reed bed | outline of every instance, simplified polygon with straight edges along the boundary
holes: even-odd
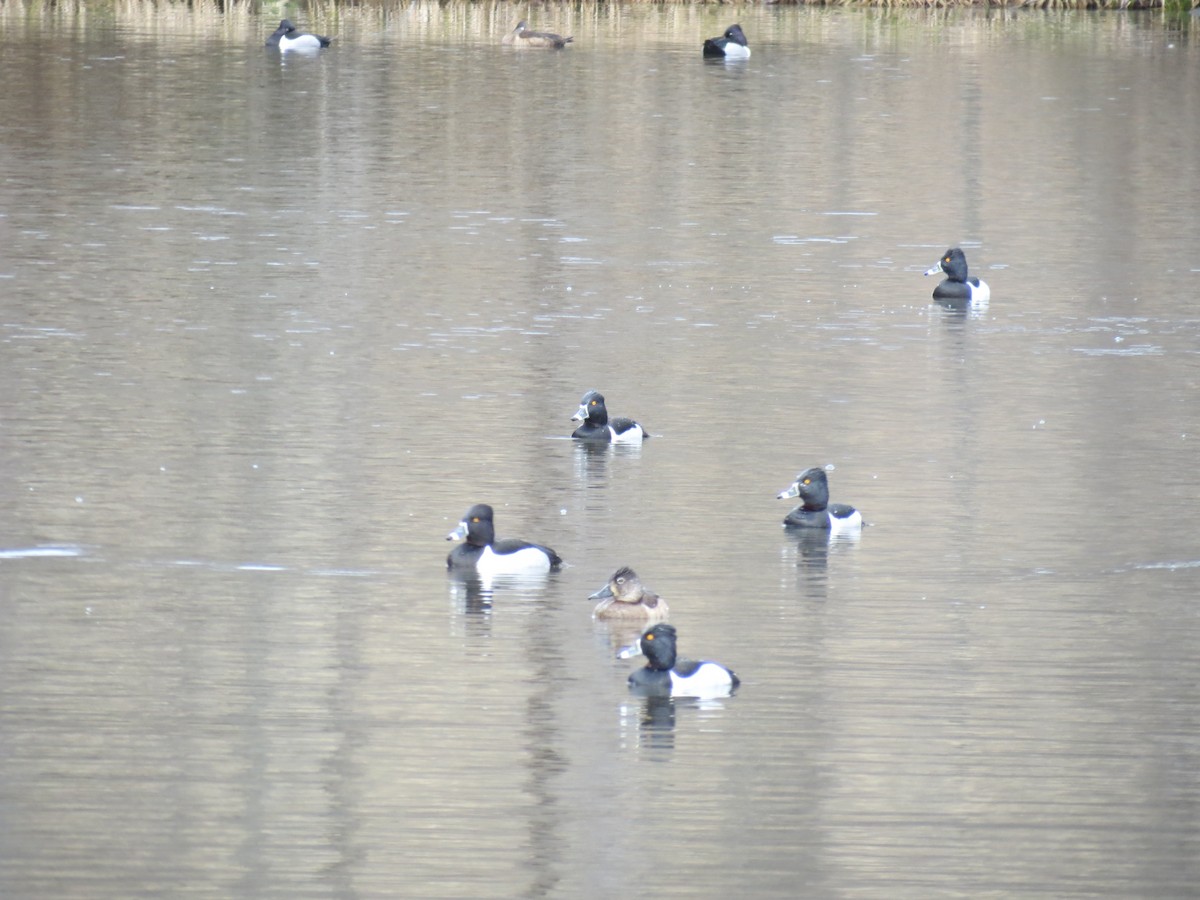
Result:
[[[1200,28],[1200,0],[732,0],[623,0],[617,4],[590,0],[376,0],[284,0],[245,2],[234,0],[0,0],[0,32],[43,27],[48,21],[77,30],[92,24],[116,26],[144,40],[155,40],[171,34],[189,34],[215,40],[253,43],[263,40],[280,18],[291,18],[305,30],[334,35],[337,40],[359,40],[402,32],[408,36],[489,43],[510,30],[519,19],[530,19],[540,27],[565,34],[580,32],[596,36],[616,36],[629,45],[656,41],[665,16],[677,30],[708,34],[737,19],[754,22],[758,40],[771,40],[784,25],[767,11],[771,5],[787,5],[821,18],[823,9],[868,9],[883,17],[935,15],[954,12],[1004,17],[1033,10],[1067,15],[1085,11],[1120,13],[1111,20],[1118,24],[1126,13],[1160,19],[1163,26],[1177,30]],[[654,22],[644,25],[652,9]]]
[[[251,18],[297,17],[318,21],[328,21],[351,12],[387,15],[409,10],[416,5],[429,5],[401,0],[313,0],[309,2],[238,2],[234,0],[4,0],[0,5],[0,12],[11,15],[48,14],[60,16],[113,15],[124,18],[159,14],[171,10],[201,15],[244,16]],[[627,5],[744,6],[748,7],[777,5],[829,7],[924,8],[1028,8],[1055,10],[1142,10],[1153,9],[1185,14],[1200,9],[1200,0],[763,0],[732,4],[725,0],[621,0]],[[498,6],[510,9],[513,15],[520,15],[524,7],[521,3],[447,2],[432,3],[443,8],[459,5],[474,7]],[[559,4],[538,0],[538,7],[577,7],[591,5],[565,0]]]

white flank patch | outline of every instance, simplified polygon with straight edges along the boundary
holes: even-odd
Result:
[[[641,443],[644,437],[644,432],[640,425],[635,425],[619,435],[610,424],[609,429],[612,443]]]
[[[699,697],[703,698],[727,695],[732,690],[732,682],[729,672],[717,663],[705,662],[696,671],[686,678],[681,676],[673,670],[670,673],[672,684],[672,696]]]
[[[980,281],[979,285],[971,285],[971,302],[978,307],[985,308],[990,298],[990,288],[985,282]]]
[[[550,571],[550,559],[544,552],[535,547],[525,548],[514,553],[498,554],[488,545],[478,559],[476,568],[481,574],[492,575],[545,573]]]
[[[861,514],[857,509],[855,512],[849,516],[842,518],[830,515],[831,531],[843,532],[861,529],[862,525],[862,519]]]
[[[284,50],[313,50],[321,48],[321,43],[318,38],[310,34],[305,34],[293,39],[289,39],[286,35],[280,37],[280,48]]]

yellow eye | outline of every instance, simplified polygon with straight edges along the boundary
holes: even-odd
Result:
[[[594,400],[590,402],[591,407],[592,406],[595,406],[597,403],[598,402]]]
[[[645,640],[649,641],[653,641],[654,639],[654,635],[652,634],[648,634],[645,636]]]
[[[473,523],[477,523],[480,521],[480,517],[473,517],[472,520]]]
[[[942,261],[944,262],[948,262],[951,260],[950,259],[949,255],[948,255],[944,257]]]
[[[811,484],[811,479],[807,478],[805,479],[804,479],[802,483],[807,486],[807,485]]]

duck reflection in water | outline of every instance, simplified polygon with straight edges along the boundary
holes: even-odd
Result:
[[[795,573],[795,584],[811,599],[826,600],[829,584],[829,567],[831,557],[857,547],[861,536],[861,530],[840,532],[811,529],[786,529],[786,542],[781,548],[781,560],[788,569]]]
[[[477,573],[458,569],[449,569],[448,574],[448,581],[450,589],[450,597],[459,611],[469,616],[479,617],[490,614],[492,607],[494,579],[482,576]]]
[[[495,600],[508,598],[517,601],[537,600],[543,596],[550,579],[547,574],[519,574],[497,575],[482,574],[473,570],[450,568],[448,572],[449,595],[459,612],[471,617],[490,617]]]
[[[623,733],[633,732],[636,744],[654,750],[674,750],[674,733],[676,722],[676,701],[668,696],[647,696],[638,698],[620,707],[621,729]]]
[[[607,479],[609,466],[615,461],[640,459],[642,451],[642,443],[607,443],[575,441],[573,461],[575,477],[583,481],[593,483]]]
[[[797,566],[813,576],[823,575],[827,572],[831,538],[830,533],[822,530],[806,529],[788,529],[786,534],[795,550]]]
[[[650,761],[667,761],[675,746],[676,726],[680,716],[684,716],[685,728],[689,722],[695,723],[696,717],[709,719],[722,714],[727,706],[725,697],[699,698],[680,698],[658,695],[640,696],[619,706],[620,729],[623,740],[651,753]]]

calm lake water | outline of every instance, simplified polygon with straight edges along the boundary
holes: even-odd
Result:
[[[698,7],[388,6],[290,17],[337,40],[320,56],[280,56],[261,47],[280,16],[134,4],[98,11],[5,5],[0,157],[0,891],[5,898],[258,897],[872,897],[1194,897],[1200,877],[1200,218],[1200,24],[1141,14]],[[624,564],[669,601],[683,652],[729,664],[743,681],[730,699],[658,701],[630,697],[615,649],[629,635],[594,622],[587,596]],[[447,577],[445,535],[475,501],[494,505],[499,533],[550,543],[569,565],[546,579],[481,585]],[[857,541],[813,542],[784,534],[778,492],[808,465],[829,466],[833,499],[858,505],[869,524]],[[657,435],[641,449],[590,450],[567,440],[580,395],[594,387]],[[990,307],[966,314],[931,305],[925,269],[956,244],[993,289]],[[576,37],[566,52],[512,52],[497,45],[518,17]],[[738,20],[754,52],[742,65],[703,62],[699,44]]]

